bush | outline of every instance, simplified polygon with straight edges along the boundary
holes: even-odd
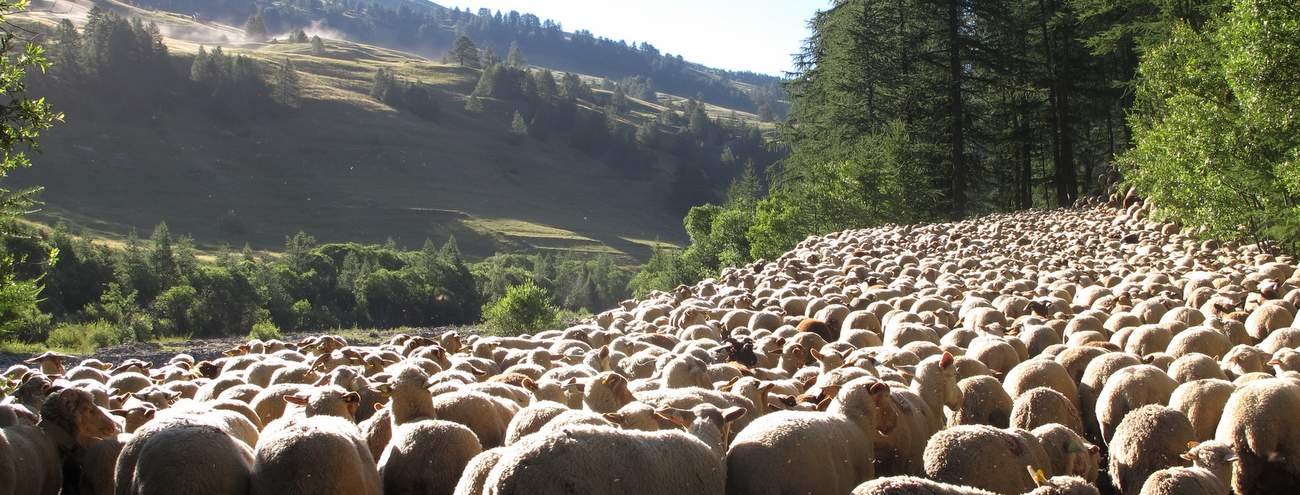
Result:
[[[1119,162],[1127,182],[1154,203],[1158,217],[1205,229],[1207,236],[1261,242],[1267,247],[1300,252],[1300,153],[1300,120],[1294,117],[1300,98],[1295,83],[1300,74],[1300,13],[1289,0],[1237,0],[1230,15],[1211,22],[1199,30],[1183,23],[1175,28],[1171,40],[1143,54],[1134,105],[1129,118],[1136,144]]]
[[[51,330],[45,343],[48,347],[68,350],[80,353],[90,353],[104,347],[129,343],[136,341],[134,329],[123,327],[116,327],[104,320],[98,320],[93,322],[81,324],[66,324],[60,325]]]
[[[526,281],[522,284],[510,287],[502,298],[485,306],[483,312],[485,325],[496,334],[505,335],[517,335],[555,325],[558,320],[557,309],[552,305],[550,294],[530,281]]]
[[[263,340],[282,339],[283,335],[278,327],[273,323],[268,321],[264,321],[253,325],[252,329],[247,336],[249,340]]]

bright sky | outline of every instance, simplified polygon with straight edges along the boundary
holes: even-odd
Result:
[[[433,0],[447,7],[471,8],[472,13],[483,7],[506,12],[513,10],[560,22],[567,33],[586,28],[596,36],[639,43],[648,42],[664,53],[680,54],[687,60],[718,68],[749,71],[779,75],[792,69],[792,54],[797,52],[808,35],[807,22],[817,10],[830,8],[832,0]]]

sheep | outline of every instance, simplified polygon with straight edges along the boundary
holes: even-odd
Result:
[[[569,409],[562,404],[549,401],[542,401],[519,410],[512,418],[507,427],[502,444],[508,446],[515,443],[524,436],[537,431],[548,422]]]
[[[125,443],[117,460],[114,477],[117,495],[137,495],[174,493],[182,486],[188,493],[211,494],[248,493],[254,453],[249,447],[212,424],[181,418],[165,422],[154,422],[141,428]]]
[[[1168,406],[1185,414],[1193,426],[1194,438],[1198,441],[1205,441],[1213,439],[1226,404],[1237,387],[1230,382],[1219,379],[1206,379],[1187,382],[1178,386],[1171,395]]]
[[[1266,493],[1280,493],[1300,485],[1300,428],[1296,424],[1296,411],[1300,411],[1300,386],[1286,379],[1271,379],[1252,382],[1237,389],[1228,400],[1215,433],[1215,440],[1231,445],[1239,458],[1232,479],[1232,492],[1241,495],[1250,495]]]
[[[852,495],[993,495],[994,492],[971,487],[955,485],[909,476],[878,478],[858,486],[852,491]],[[1060,476],[1048,479],[1035,472],[1034,479],[1039,486],[1026,495],[1097,495],[1097,489],[1080,478]]]
[[[1121,369],[1108,379],[1097,399],[1096,412],[1101,438],[1108,444],[1119,423],[1132,411],[1144,405],[1155,404],[1167,404],[1171,395],[1177,384],[1162,371],[1154,366],[1146,365],[1137,365]]]
[[[926,441],[944,426],[943,407],[947,405],[955,408],[961,405],[961,392],[957,386],[952,355],[946,353],[942,356],[932,356],[918,365],[914,382],[911,389],[891,388],[891,407],[896,411],[897,419],[895,429],[875,444],[876,469],[880,475],[919,474],[923,471],[923,454]]]
[[[991,376],[977,376],[961,380],[958,384],[964,401],[949,419],[948,426],[982,424],[1003,428],[1008,426],[1013,406],[1013,402],[1006,392],[1001,383]]]
[[[74,388],[54,391],[40,407],[40,422],[34,426],[20,424],[0,429],[0,486],[11,490],[18,489],[23,493],[50,495],[59,493],[65,482],[62,466],[72,451],[89,447],[104,438],[116,435],[118,431],[116,423],[95,404],[89,393]]]
[[[501,446],[506,435],[506,431],[513,416],[519,409],[513,402],[478,392],[460,391],[435,396],[432,400],[433,418],[459,423],[468,427],[474,432],[484,448],[491,448]]]
[[[251,471],[249,495],[278,495],[286,493],[354,494],[375,495],[381,493],[378,472],[373,458],[355,426],[343,418],[325,415],[308,417],[285,418],[268,425],[255,451],[255,458]]]
[[[1026,429],[1033,429],[1043,425],[1054,423],[1062,425],[1082,435],[1085,431],[1078,410],[1066,397],[1056,390],[1045,387],[1036,387],[1025,392],[1015,399],[1011,413],[1009,423],[1011,427]]]
[[[507,451],[508,447],[499,447],[492,449],[486,450],[473,457],[466,465],[462,471],[461,477],[457,482],[453,495],[483,495],[484,485],[491,471]]]
[[[384,494],[451,494],[455,489],[465,467],[473,458],[483,451],[479,440],[469,428],[454,422],[429,419],[424,419],[403,424],[394,430],[392,439],[379,459],[378,467]]]
[[[1186,451],[1185,446],[1195,438],[1192,426],[1185,415],[1178,411],[1161,405],[1150,404],[1138,408],[1127,414],[1117,425],[1114,436],[1108,446],[1109,458],[1108,472],[1117,491],[1122,494],[1135,494],[1140,491],[1145,480],[1153,473],[1159,470],[1184,464],[1180,456]]]
[[[112,495],[116,489],[115,476],[116,462],[124,446],[132,436],[128,434],[119,434],[103,439],[75,453],[76,464],[80,472],[80,478],[77,483],[77,493],[100,495]],[[69,486],[65,480],[65,487]]]
[[[309,392],[297,395],[285,395],[282,400],[303,407],[303,413],[305,417],[312,417],[318,415],[327,415],[343,418],[349,421],[354,421],[360,404],[360,395],[355,392],[349,392],[335,384],[323,387],[317,387]]]
[[[961,425],[944,430],[931,437],[925,449],[924,460],[925,476],[940,482],[962,484],[1002,494],[1019,494],[1035,488],[1035,480],[1028,473],[1036,459],[1046,465],[1049,457],[1032,435],[1021,435],[1015,430],[1003,430],[983,425]]]
[[[677,430],[653,432],[627,431],[597,426],[571,426],[548,434],[531,436],[505,451],[485,480],[485,492],[502,495],[528,493],[533,494],[572,493],[608,494],[645,494],[722,493],[726,480],[721,450],[725,444],[727,424],[745,413],[737,407],[723,412],[705,404],[686,414],[693,415],[687,433]]]
[[[870,378],[862,378],[845,384],[837,393],[824,412],[778,411],[757,419],[735,436],[726,455],[726,492],[730,494],[773,494],[794,492],[820,494],[843,494],[858,484],[874,477],[874,444],[881,434],[887,434],[893,430],[895,419],[889,416],[889,386]]]
[[[589,410],[600,413],[611,413],[636,399],[628,388],[627,378],[609,371],[598,375],[587,384],[584,390],[583,403]]]
[[[1043,448],[1050,461],[1050,472],[1056,475],[1077,476],[1089,482],[1095,482],[1099,474],[1100,460],[1100,448],[1084,440],[1082,436],[1075,431],[1057,423],[1048,423],[1040,426],[1031,431]]]
[[[1171,467],[1154,472],[1144,483],[1140,495],[1229,495],[1228,483],[1230,479],[1233,465],[1237,457],[1231,446],[1215,441],[1208,441],[1199,444],[1192,442],[1188,444],[1188,452],[1180,456],[1184,459],[1193,461],[1193,467]]]
[[[1167,374],[1177,382],[1182,383],[1204,379],[1217,379],[1226,380],[1227,376],[1217,361],[1208,356],[1198,353],[1190,353],[1176,359],[1167,369]]]
[[[653,390],[635,394],[635,399],[658,409],[672,408],[679,409],[691,409],[702,404],[709,404],[720,409],[739,407],[746,411],[746,415],[738,419],[733,425],[734,431],[742,431],[752,422],[751,418],[761,417],[760,406],[750,399],[736,393],[699,388]]]
[[[1076,384],[1065,367],[1053,360],[1047,359],[1032,359],[1021,363],[1007,373],[1003,382],[1009,396],[1014,398],[1031,389],[1038,387],[1048,387],[1058,392],[1078,408],[1078,393]]]

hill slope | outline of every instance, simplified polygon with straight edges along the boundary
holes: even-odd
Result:
[[[293,111],[273,111],[251,118],[222,118],[179,80],[135,98],[128,86],[120,94],[48,83],[43,89],[68,119],[43,137],[44,153],[35,157],[36,166],[15,175],[16,183],[45,185],[43,221],[67,220],[113,236],[167,221],[175,232],[192,233],[201,244],[251,244],[259,249],[278,246],[287,234],[303,229],[326,241],[396,242],[413,248],[428,237],[438,240],[455,235],[469,256],[483,256],[501,249],[561,249],[645,257],[656,240],[683,241],[680,223],[681,184],[715,191],[740,169],[691,170],[697,155],[716,161],[719,148],[738,148],[732,131],[718,130],[717,143],[704,143],[684,155],[665,148],[637,151],[642,163],[633,171],[619,164],[630,160],[613,149],[602,153],[581,152],[562,134],[543,139],[518,139],[510,133],[511,116],[523,104],[499,98],[484,98],[481,114],[462,110],[480,77],[480,70],[437,63],[414,54],[328,38],[319,54],[308,44],[238,42],[224,48],[261,63],[268,73],[288,59],[300,74],[302,103]],[[65,17],[81,23],[90,5],[158,24],[177,74],[186,74],[200,43],[239,38],[239,30],[224,24],[197,21],[185,16],[103,2],[60,2],[51,9],[26,15],[24,21],[49,27]],[[369,97],[375,72],[382,68],[430,89],[441,110],[433,123]],[[628,109],[611,118],[623,133],[647,124],[666,142],[677,138],[686,123],[654,122],[678,96],[662,94],[652,102],[631,99]],[[573,105],[581,115],[598,115],[610,94],[597,89]],[[718,119],[754,124],[754,115],[708,105],[706,113]],[[707,184],[690,184],[698,176]]]

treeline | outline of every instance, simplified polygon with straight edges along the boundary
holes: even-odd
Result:
[[[623,84],[609,82],[607,90],[593,88],[574,73],[566,73],[558,77],[549,70],[531,70],[525,67],[522,51],[515,45],[506,61],[494,59],[489,52],[481,60],[485,66],[466,107],[472,111],[482,111],[484,99],[502,100],[512,105],[514,112],[508,125],[513,133],[541,140],[564,138],[574,148],[601,160],[630,178],[648,178],[656,175],[659,154],[672,156],[671,203],[676,213],[684,213],[690,206],[716,200],[716,194],[734,179],[747,163],[766,165],[778,160],[785,152],[781,146],[769,143],[760,130],[737,119],[715,119],[709,116],[703,103],[692,99],[680,105],[671,104],[659,110],[633,102]]]
[[[226,54],[220,47],[202,48],[187,66],[186,59],[170,55],[157,25],[103,11],[97,5],[89,13],[83,29],[79,30],[66,18],[57,26],[46,44],[52,68],[48,75],[34,75],[49,92],[64,91],[115,99],[129,105],[146,105],[164,108],[178,99],[196,100],[203,103],[205,111],[222,118],[250,118],[272,114],[297,105],[300,89],[296,71],[288,61],[276,66],[273,75],[261,63],[238,54]]]
[[[504,296],[510,287],[529,282],[551,294],[553,306],[577,313],[608,307],[627,296],[631,269],[620,266],[608,255],[585,258],[568,254],[500,254],[473,265],[462,257],[453,237],[440,247],[428,240],[419,251],[402,251],[392,245],[322,244],[303,232],[287,238],[283,252],[276,255],[224,250],[211,257],[199,255],[188,236],[173,236],[165,224],[160,224],[146,240],[129,237],[119,249],[91,243],[61,225],[50,231],[12,224],[3,248],[16,259],[15,279],[36,281],[41,288],[37,313],[21,315],[0,338],[84,349],[170,337],[217,337],[246,335],[258,323],[285,331],[319,331],[342,327],[385,328],[478,323],[483,306]]]
[[[1300,245],[1299,121],[1300,99],[1293,83],[1300,78],[1300,12],[1283,0],[1222,0],[1172,4],[1143,0],[1117,3],[1098,0],[1021,1],[845,0],[814,16],[811,35],[797,60],[799,71],[787,87],[794,107],[781,132],[792,154],[762,180],[751,176],[737,181],[724,204],[693,207],[683,222],[692,242],[687,250],[658,252],[632,283],[638,292],[668,288],[716,274],[720,267],[777,257],[808,236],[891,222],[903,223],[952,218],[993,211],[1070,205],[1082,195],[1101,194],[1129,185],[1155,201],[1158,215],[1203,229],[1206,235],[1257,242],[1295,252]]]
[[[450,48],[459,36],[467,35],[501,57],[512,43],[519,43],[539,62],[555,68],[598,75],[616,80],[636,76],[652,79],[662,91],[699,99],[717,105],[757,112],[764,106],[781,115],[785,110],[778,78],[752,73],[735,73],[715,70],[684,61],[680,55],[663,54],[647,43],[635,44],[597,37],[584,30],[567,34],[560,23],[513,11],[503,13],[484,9],[474,12],[457,8],[447,9],[423,2],[382,2],[366,0],[319,1],[313,0],[134,0],[133,4],[242,25],[254,19],[259,33],[278,35],[316,24],[341,32],[353,40],[428,54],[440,54]],[[746,93],[732,83],[733,79],[764,87],[761,91]]]

